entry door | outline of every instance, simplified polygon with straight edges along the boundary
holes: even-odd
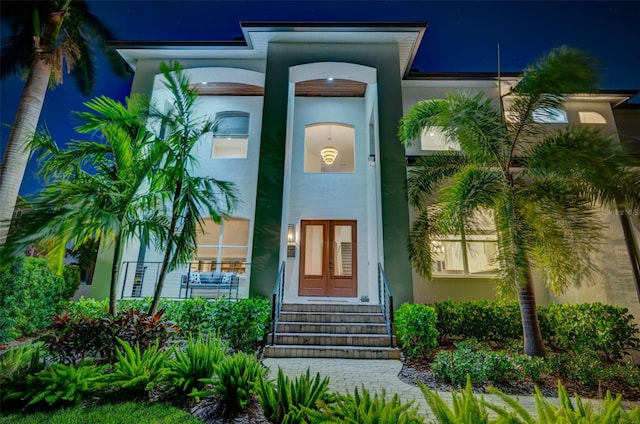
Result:
[[[346,220],[307,220],[301,222],[301,248],[300,263],[299,296],[332,296],[353,297],[357,296],[357,258],[356,221]]]

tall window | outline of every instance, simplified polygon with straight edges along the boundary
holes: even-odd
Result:
[[[445,235],[431,240],[431,245],[433,261],[433,276],[478,276],[490,274],[498,270],[499,266],[497,259],[497,235],[492,211],[484,210],[477,212],[474,221],[473,230],[464,230],[459,234]]]
[[[197,245],[197,250],[191,267],[193,271],[200,271],[205,272],[212,271],[235,272],[239,274],[244,274],[246,269],[246,263],[248,252],[249,228],[249,220],[237,218],[229,218],[220,224],[216,224],[211,218],[205,220],[204,233],[198,235]]]
[[[212,157],[221,158],[247,158],[249,130],[249,113],[237,111],[224,111],[216,114],[215,121],[215,130],[213,140],[213,144]]]

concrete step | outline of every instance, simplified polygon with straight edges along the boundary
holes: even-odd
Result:
[[[277,329],[279,333],[317,333],[334,334],[338,333],[345,334],[387,334],[387,329],[385,323],[320,323],[298,322],[284,322],[280,321]]]
[[[384,318],[380,312],[376,313],[363,313],[331,312],[296,312],[284,311],[280,313],[280,322],[302,322],[325,323],[384,323]]]
[[[267,345],[265,348],[265,357],[282,358],[298,358],[302,357],[315,358],[333,358],[356,359],[400,359],[400,350],[388,347],[364,347],[342,346],[312,346],[290,345]]]
[[[288,303],[282,305],[281,311],[294,312],[323,312],[346,313],[381,313],[381,309],[379,305],[355,304],[304,304]]]
[[[334,334],[312,333],[282,333],[279,331],[275,334],[274,345],[297,345],[336,346],[352,347],[356,346],[371,347],[383,347],[391,345],[390,339],[387,335],[367,334]]]

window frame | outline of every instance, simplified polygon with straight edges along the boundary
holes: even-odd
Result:
[[[246,159],[248,155],[250,132],[251,115],[249,112],[236,110],[224,110],[226,111],[217,112],[213,121],[215,129],[216,127],[227,118],[237,118],[239,117],[246,118],[246,132],[238,133],[229,132],[214,130],[212,138],[211,157],[217,159]],[[240,154],[228,156],[216,154],[216,144],[227,143],[230,141],[238,141],[244,144],[238,148],[243,150],[243,155]]]

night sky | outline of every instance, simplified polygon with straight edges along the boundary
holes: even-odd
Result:
[[[589,1],[475,1],[469,2],[443,1],[223,1],[101,0],[88,2],[90,9],[114,34],[116,40],[126,41],[173,40],[200,41],[204,40],[223,41],[243,36],[239,21],[429,21],[414,67],[423,72],[497,72],[496,46],[500,44],[502,72],[518,72],[537,57],[554,47],[564,44],[583,49],[601,61],[603,74],[600,89],[640,90],[640,1],[609,2]],[[41,125],[46,126],[61,146],[74,136],[73,123],[69,119],[70,112],[83,109],[82,102],[90,99],[79,94],[71,78],[67,77],[64,84],[47,94],[41,118]],[[1,81],[0,137],[3,151],[24,83],[17,77]],[[94,95],[104,95],[120,100],[129,94],[132,78],[118,78],[111,73],[105,61],[98,57],[97,82]],[[38,189],[41,183],[34,178],[35,163],[31,161],[20,192],[26,195]],[[3,25],[1,32],[3,41],[9,35]],[[640,102],[637,95],[633,102]]]

